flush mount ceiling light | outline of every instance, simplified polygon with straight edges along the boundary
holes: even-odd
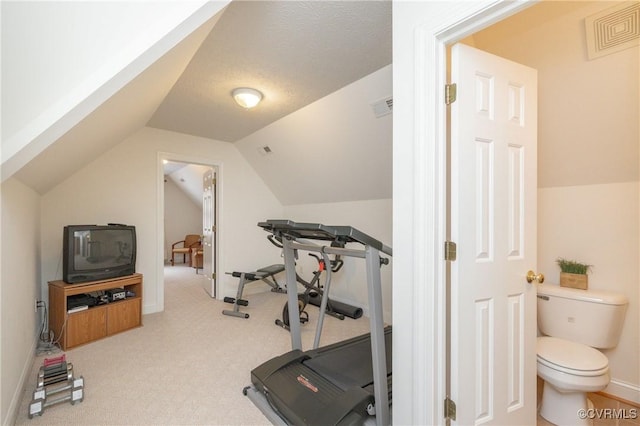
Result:
[[[232,91],[232,94],[236,102],[242,107],[248,109],[255,107],[262,99],[263,96],[262,93],[257,90],[250,88],[237,88]]]

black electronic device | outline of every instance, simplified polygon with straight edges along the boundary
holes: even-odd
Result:
[[[96,298],[88,294],[80,294],[67,297],[67,309],[72,309],[81,306],[89,306],[87,307],[95,306],[97,303]]]
[[[106,296],[107,295],[109,302],[117,301],[118,300],[122,300],[126,298],[126,291],[122,288],[113,288],[115,289],[110,289],[105,291]]]
[[[109,303],[110,300],[109,299],[108,295],[104,294],[101,294],[96,297],[96,301],[98,305],[103,305]]]
[[[64,227],[63,238],[63,280],[67,283],[77,283],[115,278],[133,274],[135,270],[136,256],[136,232],[134,226],[115,224],[108,225],[70,225]]]

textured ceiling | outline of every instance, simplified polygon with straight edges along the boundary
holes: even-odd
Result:
[[[392,62],[391,1],[234,1],[228,6],[183,73],[149,121],[147,126],[225,141],[234,142],[315,101],[387,65]],[[236,105],[231,96],[231,91],[237,87],[252,87],[264,93],[264,100],[255,109],[246,110]]]

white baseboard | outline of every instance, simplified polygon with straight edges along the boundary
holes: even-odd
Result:
[[[11,425],[15,424],[22,399],[24,390],[33,386],[35,391],[35,377],[31,378],[33,383],[29,383],[29,376],[35,359],[35,355],[39,340],[39,336],[37,334],[30,351],[30,356],[26,358],[19,381],[19,385],[15,390],[8,409],[6,418],[1,420],[3,425]]]
[[[640,386],[636,384],[633,384],[626,382],[620,380],[612,379],[608,386],[603,392],[617,397],[634,403],[640,405]]]

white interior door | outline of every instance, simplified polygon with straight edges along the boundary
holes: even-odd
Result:
[[[213,169],[209,169],[203,176],[203,228],[202,235],[203,257],[203,275],[207,278],[203,285],[205,289],[212,297],[216,298],[215,237],[216,213],[215,203],[216,189],[215,173]]]
[[[451,263],[451,398],[456,404],[456,424],[479,424],[523,425],[536,423],[536,288],[526,280],[527,271],[536,269],[537,71],[532,69],[461,44],[452,47],[452,82],[457,84],[457,100],[451,105],[451,238],[457,245],[457,260]]]

